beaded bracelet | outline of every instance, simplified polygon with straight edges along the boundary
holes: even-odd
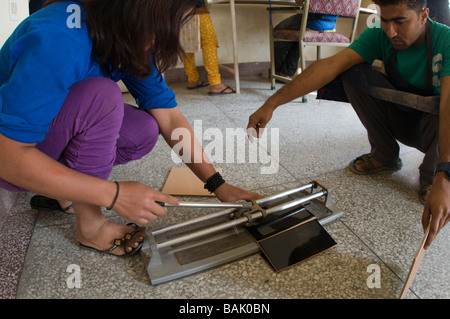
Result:
[[[114,206],[117,200],[119,193],[119,183],[116,181],[113,182],[116,184],[116,193],[112,203],[109,207],[105,208],[108,210],[112,210],[112,209]]]
[[[219,188],[223,183],[224,185],[225,181],[219,172],[217,172],[209,178],[208,179],[205,184],[204,187],[204,189],[206,189],[211,193],[215,192],[217,188]]]

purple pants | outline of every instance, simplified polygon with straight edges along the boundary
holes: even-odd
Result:
[[[43,141],[36,145],[37,149],[66,166],[79,172],[104,179],[108,179],[114,165],[124,164],[141,158],[150,152],[156,144],[159,134],[159,128],[155,119],[146,112],[124,103],[120,89],[114,81],[104,78],[88,78],[71,86],[70,91],[60,111],[51,123],[48,133]],[[0,178],[0,187],[12,191],[27,191],[24,189],[9,183]]]

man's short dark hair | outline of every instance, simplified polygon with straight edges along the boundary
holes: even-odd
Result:
[[[379,6],[397,5],[406,4],[410,9],[414,10],[419,13],[423,11],[427,6],[427,0],[373,0],[374,3]]]

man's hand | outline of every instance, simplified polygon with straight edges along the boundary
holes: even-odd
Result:
[[[253,137],[260,138],[262,135],[266,126],[271,119],[273,114],[274,109],[266,103],[250,116],[247,128],[247,133],[251,142],[253,142]]]
[[[335,55],[331,57],[319,60],[314,63],[297,76],[290,82],[285,85],[267,100],[263,106],[250,116],[247,130],[250,140],[252,140],[253,134],[260,138],[262,131],[270,120],[275,109],[280,106],[319,89],[336,78],[339,75],[353,66],[365,62],[361,56],[352,49],[346,48]]]
[[[422,218],[422,225],[426,228],[431,221],[430,233],[425,244],[425,249],[429,247],[431,243],[439,232],[450,220],[450,182],[448,177],[445,172],[440,172],[436,174],[431,190],[428,194]],[[439,162],[446,162],[450,161],[450,129],[448,125],[450,121],[450,76],[446,76],[441,79],[441,100],[439,112],[439,151],[440,153]]]
[[[427,229],[429,223],[431,223],[430,232],[424,246],[425,250],[429,247],[439,232],[450,220],[450,182],[445,173],[440,173],[436,175],[432,188],[428,194],[422,217],[422,224],[424,229]]]

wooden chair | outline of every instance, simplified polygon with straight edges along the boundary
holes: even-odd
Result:
[[[307,46],[317,46],[317,59],[321,59],[321,48],[325,46],[330,47],[347,47],[355,38],[361,0],[306,0],[302,7],[298,8],[297,12],[302,14],[301,30],[280,30],[274,31],[274,27],[272,21],[272,13],[277,12],[282,12],[282,10],[276,11],[269,9],[270,21],[270,53],[271,65],[270,72],[271,90],[275,89],[275,79],[286,83],[292,80],[275,74],[275,64],[274,43],[277,41],[299,41],[301,70],[306,69],[305,52]],[[338,27],[343,18],[348,18],[353,19],[353,23],[350,34],[346,35],[336,32],[323,32],[307,30],[307,18],[309,13],[316,13],[323,14],[338,15],[337,26]],[[307,101],[306,96],[303,96],[303,102]]]

